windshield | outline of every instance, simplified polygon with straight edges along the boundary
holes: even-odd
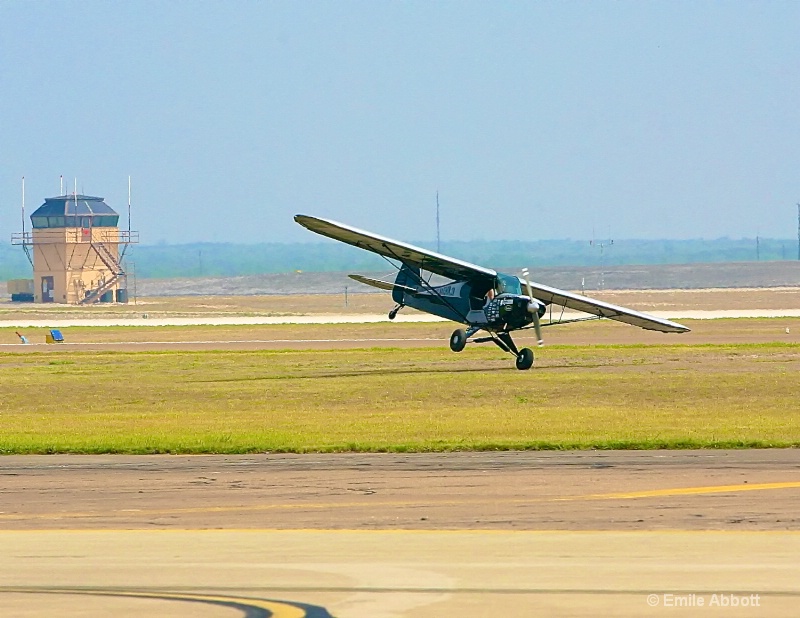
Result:
[[[518,277],[498,273],[495,284],[496,289],[498,294],[508,293],[509,294],[521,295],[522,293],[520,283]]]

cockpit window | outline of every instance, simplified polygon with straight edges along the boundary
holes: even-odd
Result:
[[[495,287],[497,294],[501,294],[505,293],[510,294],[520,295],[522,294],[520,282],[518,278],[510,275],[498,274],[495,283]]]

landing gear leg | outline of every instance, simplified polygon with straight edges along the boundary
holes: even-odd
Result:
[[[509,352],[518,357],[519,352],[510,335],[508,332],[500,332],[496,334],[498,338],[505,346],[505,350]]]
[[[400,309],[402,309],[405,305],[401,303],[398,303],[393,309],[389,311],[388,316],[389,320],[394,320],[398,313]]]
[[[522,370],[527,370],[532,367],[534,360],[534,354],[530,349],[526,348],[519,350],[517,348],[508,332],[497,332],[498,345],[502,342],[508,352],[512,353],[516,358],[515,364],[517,369]]]

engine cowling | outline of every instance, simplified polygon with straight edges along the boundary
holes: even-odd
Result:
[[[533,318],[529,310],[530,299],[526,296],[522,296],[509,294],[501,294],[489,302],[484,310],[489,325],[496,328],[516,329],[531,323]],[[540,304],[539,313],[542,314],[545,310],[544,305]]]

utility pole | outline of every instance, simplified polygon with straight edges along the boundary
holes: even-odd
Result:
[[[589,246],[598,247],[600,251],[600,259],[599,263],[600,267],[599,282],[599,289],[604,290],[605,263],[604,256],[604,251],[614,245],[614,241],[610,237],[605,241],[596,241],[594,238],[594,228],[593,230],[592,239]]]
[[[800,261],[800,203],[797,204],[798,208],[798,261]]]

